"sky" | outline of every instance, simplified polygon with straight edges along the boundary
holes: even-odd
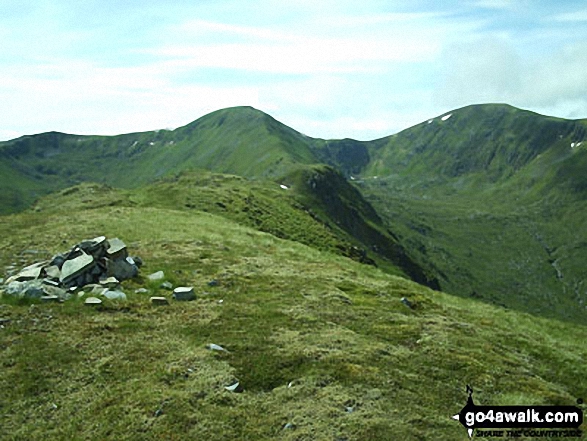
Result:
[[[331,139],[347,137],[366,141],[388,135],[465,105],[498,102],[563,118],[587,118],[587,5],[584,0],[352,0],[298,0],[290,2],[270,0],[169,0],[1,0],[0,5],[0,141],[47,131],[104,135],[177,128],[215,110],[240,105],[254,106],[308,136]]]

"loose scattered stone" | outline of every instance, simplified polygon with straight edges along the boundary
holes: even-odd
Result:
[[[166,297],[158,296],[152,296],[154,297],[150,297],[150,302],[154,305],[168,305],[169,303],[168,299]]]
[[[111,300],[117,300],[126,301],[127,297],[125,293],[121,291],[117,290],[109,290],[107,289],[106,291],[102,293],[102,296],[107,298]]]
[[[174,289],[173,294],[173,298],[178,301],[188,301],[195,300],[196,298],[193,287],[178,287]]]
[[[140,294],[148,293],[149,292],[148,289],[144,288],[139,288],[135,290],[135,293]]]
[[[40,298],[42,302],[58,302],[60,301],[60,297],[56,295],[45,295]]]
[[[239,382],[238,381],[233,384],[225,387],[226,390],[232,392],[237,393],[239,393],[243,392],[243,389]]]
[[[108,288],[113,288],[117,287],[120,283],[120,281],[115,277],[111,276],[103,279],[100,279],[99,284],[100,286]]]
[[[165,276],[163,271],[158,271],[156,272],[151,274],[147,276],[148,280],[151,281],[156,281],[164,279]]]
[[[173,289],[173,285],[170,282],[166,281],[160,285],[161,288],[171,290]]]
[[[402,297],[401,300],[402,303],[406,306],[411,309],[413,309],[413,305],[406,297]]]
[[[214,279],[208,282],[208,286],[213,287],[215,287],[219,285],[219,281],[216,279]]]
[[[94,297],[88,297],[84,302],[85,305],[92,306],[96,306],[102,304],[102,300],[98,298]]]
[[[206,345],[206,348],[210,350],[221,351],[226,351],[226,349],[219,345],[213,343],[209,343],[211,344]]]

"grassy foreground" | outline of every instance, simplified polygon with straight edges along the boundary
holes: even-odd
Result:
[[[584,361],[587,357],[587,327],[538,317],[440,293],[339,256],[242,226],[224,217],[195,210],[188,211],[123,204],[90,209],[34,211],[2,217],[0,224],[0,267],[30,263],[67,248],[82,239],[102,235],[121,238],[129,245],[130,253],[144,259],[143,275],[162,269],[174,285],[194,285],[198,300],[159,307],[149,305],[149,295],[171,295],[143,278],[124,283],[129,302],[105,304],[100,310],[85,307],[80,299],[61,304],[24,304],[2,297],[0,307],[0,391],[0,438],[8,440],[97,440],[272,439],[295,440],[466,440],[466,431],[450,417],[466,404],[465,384],[473,386],[477,404],[575,404],[578,398],[587,398],[587,384]],[[232,393],[223,388],[238,379],[244,392]],[[209,342],[224,346],[226,353],[205,349]],[[411,310],[399,300],[406,296],[416,307]],[[149,294],[134,294],[137,287],[149,288]]]

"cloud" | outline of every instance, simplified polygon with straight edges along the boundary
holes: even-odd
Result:
[[[582,9],[584,10],[579,10],[574,12],[558,14],[551,19],[558,22],[567,23],[582,23],[587,22],[587,9]]]

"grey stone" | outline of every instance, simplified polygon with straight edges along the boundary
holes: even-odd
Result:
[[[0,284],[4,283],[4,278],[0,278]]]
[[[45,268],[45,273],[47,277],[47,278],[59,280],[61,275],[61,271],[57,265],[51,265],[46,267]]]
[[[118,258],[124,259],[128,256],[127,251],[126,245],[123,241],[118,238],[114,238],[112,239],[108,239],[108,243],[107,254],[111,259],[120,259]]]
[[[238,381],[224,388],[227,389],[225,390],[236,393],[240,393],[243,392],[243,389],[239,382]]]
[[[148,293],[150,291],[144,288],[140,288],[135,290],[135,293],[140,294]]]
[[[150,302],[154,305],[168,305],[169,303],[168,299],[166,297],[158,296],[152,296],[154,297],[150,297]]]
[[[105,292],[108,291],[108,288],[103,287],[105,286],[97,285],[91,285],[93,286],[90,292],[91,294],[96,295],[101,295]]]
[[[25,288],[24,293],[24,297],[31,298],[39,298],[43,296],[44,295],[44,291],[42,287],[42,283],[39,281],[34,280],[36,281],[25,282],[28,286]]]
[[[131,259],[133,259],[135,263],[138,268],[142,267],[143,263],[142,259],[140,257],[136,256],[135,256]]]
[[[58,302],[60,301],[60,297],[56,295],[44,295],[40,297],[41,301],[46,303],[53,302]]]
[[[171,290],[173,289],[173,285],[170,282],[166,281],[160,285],[161,288]]]
[[[7,295],[9,295],[20,298],[26,297],[33,298],[37,298],[41,297],[44,293],[42,286],[42,282],[39,280],[30,280],[28,281],[13,281],[7,284],[4,290]]]
[[[42,289],[46,296],[57,296],[59,299],[66,300],[70,297],[70,295],[65,289],[58,287],[50,285],[44,284],[43,282]]]
[[[151,274],[147,276],[148,280],[152,281],[156,281],[164,279],[165,276],[163,271],[158,271],[156,272]]]
[[[215,287],[219,285],[219,281],[216,279],[214,279],[210,281],[209,280],[208,285],[210,287]]]
[[[414,309],[414,305],[405,297],[402,297],[401,300],[401,302],[409,308],[412,309]]]
[[[117,290],[107,290],[101,294],[103,296],[111,300],[115,300],[126,301],[127,297],[125,293],[121,291]]]
[[[206,345],[206,348],[210,350],[217,351],[226,351],[226,349],[219,345],[213,343],[209,343],[211,344]]]
[[[102,300],[98,298],[94,297],[89,297],[85,299],[84,304],[90,306],[96,306],[102,304]]]
[[[105,259],[106,263],[106,272],[107,276],[111,276],[115,277],[119,280],[126,280],[138,276],[138,268],[132,263],[125,259]]]
[[[62,267],[60,281],[65,284],[67,284],[73,280],[81,274],[91,269],[94,264],[94,258],[90,255],[82,253],[81,255],[71,260],[67,260]]]
[[[193,287],[178,287],[174,289],[173,294],[173,298],[178,301],[188,301],[195,300],[196,298]]]
[[[110,288],[114,288],[120,284],[120,282],[116,277],[112,276],[104,278],[103,278],[99,280],[99,284],[100,286]]]
[[[23,281],[37,279],[40,277],[43,266],[47,264],[47,262],[39,262],[28,266],[24,268],[14,276],[15,280],[19,281]]]
[[[50,262],[50,266],[57,266],[60,270],[62,266],[66,259],[62,254],[58,254],[54,256]]]

